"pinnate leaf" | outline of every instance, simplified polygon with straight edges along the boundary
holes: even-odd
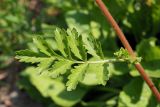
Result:
[[[64,39],[63,35],[61,35],[60,29],[57,28],[55,31],[55,38],[57,45],[57,46],[59,50],[62,54],[62,55],[66,57],[67,56],[64,49],[65,49],[65,46],[63,41]]]
[[[45,39],[39,36],[33,37],[33,41],[36,46],[38,50],[38,52],[34,52],[30,50],[26,50],[18,51],[17,54],[16,58],[20,60],[21,62],[32,63],[37,64],[36,70],[40,73],[44,73],[51,77],[56,78],[61,75],[70,73],[68,77],[67,88],[68,91],[74,90],[79,82],[82,82],[88,69],[88,66],[93,67],[96,72],[92,72],[96,75],[97,83],[98,84],[100,84],[105,85],[107,80],[108,80],[108,72],[104,63],[104,61],[101,62],[100,60],[103,60],[103,54],[101,46],[93,37],[94,36],[83,36],[79,34],[76,30],[77,29],[71,29],[73,30],[68,29],[67,31],[59,28],[57,28],[54,33],[55,43],[56,41],[57,47],[57,51],[55,51],[52,46],[49,45]],[[91,58],[95,58],[98,59],[98,63],[90,63]],[[89,55],[91,57],[90,58],[86,57]],[[57,53],[58,50],[61,53]],[[71,71],[69,72],[67,73],[67,71]]]
[[[94,39],[89,38],[85,37],[87,38],[84,38],[85,44],[84,45],[87,50],[88,53],[95,57],[99,57],[97,54],[95,49],[94,48],[94,44],[95,44],[93,40]]]
[[[79,52],[78,45],[79,45],[77,40],[78,38],[78,34],[76,30],[75,29],[69,30],[68,28],[67,32],[68,34],[67,38],[69,46],[71,49],[71,50],[74,54],[74,55],[80,59],[82,59],[82,56],[80,54],[80,50]]]
[[[102,63],[102,64],[91,65],[94,66],[95,66],[95,70],[97,71],[96,74],[96,76],[99,82],[99,84],[106,85],[106,80],[108,80],[108,78],[109,80],[107,67],[108,65]]]
[[[62,74],[66,73],[67,70],[71,68],[71,66],[73,63],[74,62],[63,60],[59,61],[57,61],[52,67],[50,71],[49,69],[48,75],[49,75],[54,78],[58,77],[61,73]]]
[[[68,78],[69,80],[67,83],[67,90],[70,91],[76,88],[77,85],[79,81],[83,79],[84,77],[85,72],[88,65],[89,64],[82,64],[78,66],[76,66],[73,70],[72,68],[71,73]]]
[[[51,54],[52,53],[48,52],[48,48],[44,45],[43,38],[39,37],[35,37],[34,36],[33,41],[36,46],[40,51],[48,56],[51,56]]]

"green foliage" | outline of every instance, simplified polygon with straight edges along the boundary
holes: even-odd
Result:
[[[29,23],[26,16],[28,15],[25,13],[29,12],[25,10],[25,7],[26,5],[22,3],[21,4],[19,0],[14,0],[14,2],[10,0],[4,0],[6,1],[1,1],[0,8],[0,41],[0,52],[3,52],[3,54],[8,54],[5,56],[13,55],[13,52],[11,51],[18,49],[22,47],[20,45],[24,45],[25,46],[27,41],[28,41],[30,37],[25,35],[29,33],[30,32],[26,32],[27,30],[29,31]],[[24,38],[27,38],[26,41],[23,41]],[[18,47],[17,44],[19,44],[19,45]],[[12,49],[10,48],[11,46],[12,48]],[[9,41],[11,42],[8,42]]]
[[[54,66],[53,64],[51,70],[49,71],[47,75],[49,75],[54,78],[58,77],[58,76],[66,73],[69,68],[70,70],[72,63],[73,65],[73,63],[69,61],[62,60],[60,61],[55,62]]]
[[[152,96],[152,94],[148,86],[144,83],[142,82],[144,81],[139,78],[136,78],[132,80],[129,84],[125,86],[123,90],[120,94],[119,98],[119,102],[118,107],[125,107],[123,106],[130,107],[151,107],[155,106],[153,107],[158,107],[158,103],[154,102],[156,103],[152,103],[152,102],[154,99]]]
[[[141,42],[137,47],[137,52],[139,55],[143,55],[143,59],[146,61],[159,60],[160,60],[160,47],[156,45],[156,40],[157,42],[156,38],[148,38],[150,39],[145,39],[141,41]],[[147,48],[147,49],[144,48],[148,47]]]
[[[157,101],[148,89],[145,83],[144,84],[140,78],[139,80],[140,75],[132,64],[135,63],[140,62],[141,58],[133,59],[129,56],[125,49],[120,49],[114,57],[113,54],[116,51],[122,46],[113,29],[106,20],[102,13],[100,11],[94,0],[24,0],[0,0],[0,68],[4,68],[0,72],[9,69],[14,70],[12,65],[16,62],[14,58],[15,54],[15,51],[27,48],[28,45],[29,50],[26,50],[17,52],[17,57],[22,62],[32,63],[36,68],[29,68],[21,73],[21,77],[20,81],[25,91],[29,92],[31,96],[35,96],[35,99],[39,99],[39,95],[34,95],[39,92],[43,98],[51,98],[51,101],[60,106],[66,106],[99,107],[113,107],[118,106],[122,107],[135,106],[141,106],[154,107],[158,106]],[[160,21],[160,0],[104,0],[103,1],[122,29],[129,42],[137,55],[143,58],[141,62],[147,73],[159,89],[160,67],[159,69],[160,61],[160,53],[159,49],[160,43],[159,35]],[[72,91],[66,91],[65,84],[67,81],[71,81],[70,86]],[[77,31],[73,30],[65,31],[54,26],[58,26],[62,28],[76,28]],[[101,84],[105,85],[108,78],[109,80],[106,86],[93,86]],[[16,63],[16,69],[20,70],[22,67]],[[40,35],[38,36],[34,36],[34,43],[31,42],[33,35]],[[69,77],[75,76],[80,75],[76,78],[70,79]],[[28,64],[20,63],[27,68]],[[77,35],[77,32],[83,36],[72,36]],[[77,84],[80,83],[77,88],[73,90]],[[50,107],[56,106],[52,103]],[[45,100],[44,102],[47,107],[46,102],[49,102]],[[30,7],[36,8],[31,10]],[[40,13],[34,12],[36,11],[40,11]],[[87,65],[86,69],[83,65]],[[111,58],[116,57],[116,60]],[[88,88],[89,86],[89,91],[85,89]],[[101,43],[97,43],[98,40]],[[102,46],[103,52],[101,49]]]
[[[75,29],[69,30],[68,28],[67,33],[64,29],[57,28],[54,33],[57,46],[58,46],[58,52],[55,52],[55,50],[51,48],[44,38],[40,37],[35,37],[34,36],[33,41],[36,47],[38,48],[39,52],[34,52],[30,50],[26,50],[18,51],[17,54],[16,58],[21,60],[19,61],[23,62],[32,63],[38,63],[37,68],[37,69],[40,73],[44,71],[48,75],[52,77],[57,78],[59,75],[66,74],[69,69],[69,73],[67,85],[67,90],[70,91],[76,88],[78,82],[82,81],[85,75],[88,68],[88,66],[94,66],[91,64],[95,64],[94,65],[98,62],[92,62],[88,61],[90,59],[86,57],[91,54],[93,58],[99,58],[99,63],[101,64],[97,64],[97,68],[96,76],[99,84],[105,85],[107,80],[108,80],[108,72],[106,68],[105,70],[104,63],[106,63],[102,60],[103,56],[102,50],[100,45],[94,38],[90,36],[86,38],[84,38],[84,42],[82,36],[78,34],[78,33]],[[57,53],[60,52],[59,54]]]
[[[49,78],[51,77],[44,75],[40,75],[40,76],[35,72],[37,72],[36,68],[32,67],[29,67],[21,73],[20,77],[23,78],[28,78],[28,80],[31,84],[32,85],[37,89],[42,96],[46,98],[50,98],[53,101],[58,105],[61,106],[65,106],[70,107],[74,105],[80,101],[87,91],[87,89],[79,87],[78,89],[70,92],[66,91],[65,87],[65,83],[64,85],[62,78],[55,79]],[[26,84],[24,79],[21,79],[20,83],[19,83],[21,87],[28,90],[33,96],[32,90],[29,90],[28,87],[30,87],[30,86]],[[37,99],[37,95],[35,95],[34,98]]]
[[[119,50],[119,51],[114,53],[114,55],[118,57],[118,58],[122,58],[126,59],[130,57],[130,56],[126,49],[122,48]]]
[[[159,68],[160,60],[155,60],[153,61],[146,61],[148,62],[144,61],[144,63],[142,60],[142,65],[145,69],[146,72],[150,77],[155,78],[160,78],[160,69]],[[140,76],[140,75],[135,68],[133,68],[130,73],[132,76]]]
[[[141,57],[132,58],[129,54],[127,50],[123,48],[120,49],[120,50],[114,53],[115,56],[120,59],[123,59],[131,63],[137,63],[141,62],[142,57],[141,59]]]
[[[79,81],[83,79],[84,77],[85,72],[88,65],[89,64],[82,64],[76,67],[72,70],[71,71],[71,76],[70,74],[68,78],[69,80],[66,85],[67,87],[68,85],[67,90],[70,91],[76,88],[77,85]]]
[[[152,38],[142,40],[141,43],[138,44],[136,49],[138,54],[142,56],[143,55],[142,65],[143,65],[146,71],[150,76],[151,77],[155,78],[159,78],[160,76],[159,72],[160,72],[159,66],[160,62],[160,49],[159,45],[156,45],[156,43],[157,39],[152,37]],[[131,75],[135,76],[139,76],[139,75],[135,69],[133,69],[131,73]],[[146,48],[147,46],[147,50]]]

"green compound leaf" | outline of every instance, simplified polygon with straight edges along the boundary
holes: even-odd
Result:
[[[68,35],[67,38],[69,46],[71,49],[71,50],[74,54],[74,55],[80,59],[82,59],[82,55],[81,57],[80,52],[78,48],[79,45],[77,40],[78,38],[78,32],[74,29],[73,28],[70,32],[69,28],[67,31]]]
[[[83,79],[84,77],[85,72],[88,65],[89,64],[81,64],[80,66],[76,66],[75,68],[71,70],[71,73],[68,78],[69,80],[67,83],[67,87],[68,85],[67,90],[70,91],[71,91],[76,88],[77,85],[79,81]]]
[[[60,29],[57,28],[54,33],[55,33],[55,38],[57,45],[57,46],[59,50],[62,54],[62,55],[66,57],[67,56],[64,49],[65,49],[65,46],[63,40],[64,42],[64,37],[65,36],[61,35],[61,33]]]
[[[26,50],[18,51],[17,52],[16,58],[20,60],[21,62],[32,63],[37,64],[36,70],[40,73],[44,72],[43,73],[54,78],[56,78],[60,76],[66,74],[70,76],[68,76],[67,89],[69,91],[74,90],[79,82],[83,83],[85,76],[86,72],[90,69],[87,68],[94,68],[94,72],[90,71],[92,75],[95,75],[96,79],[96,84],[100,84],[105,85],[109,74],[107,69],[105,68],[109,65],[106,66],[105,63],[110,63],[108,62],[116,61],[116,59],[111,60],[104,60],[104,58],[101,46],[93,37],[94,36],[83,36],[77,33],[76,29],[69,30],[71,29],[66,30],[58,28],[55,29],[54,34],[55,41],[58,47],[56,51],[53,48],[47,41],[46,39],[39,36],[34,37],[33,40],[34,44],[35,44],[38,51],[37,53],[30,50]],[[92,58],[96,58],[95,60],[91,61]]]
[[[106,82],[109,78],[108,74],[109,75],[107,68],[108,67],[108,63],[106,66],[103,62],[102,64],[91,65],[94,66],[96,71],[97,71],[96,74],[96,76],[99,82],[99,84],[106,85]]]
[[[35,57],[21,56],[17,56],[16,58],[21,60],[18,61],[22,62],[35,64],[34,63],[44,62],[44,61],[48,62],[48,60],[50,60],[54,61],[55,59],[56,58],[51,58],[39,57]]]
[[[53,56],[51,57],[42,56],[40,53],[37,53],[27,49],[25,50],[17,51],[16,54],[17,55],[16,58],[21,60],[18,61],[22,62],[35,64],[36,63],[47,62],[51,60],[52,61],[56,60],[55,59]]]
[[[96,44],[95,41],[94,41],[92,36],[89,36],[89,38],[85,37],[87,38],[84,38],[85,43],[84,41],[85,44],[84,45],[87,50],[88,53],[95,57],[99,57],[97,54],[95,47]]]
[[[87,55],[86,50],[83,43],[82,36],[80,36],[78,37],[79,49],[81,50],[80,53],[82,57],[83,60],[87,60]]]
[[[51,56],[51,54],[48,50],[48,49],[45,45],[44,40],[43,42],[43,38],[39,37],[35,37],[34,36],[33,41],[36,46],[40,51],[41,52],[47,55],[47,56]]]
[[[54,78],[58,77],[60,74],[65,74],[67,70],[71,68],[71,66],[73,63],[74,62],[63,60],[59,61],[57,61],[52,67],[50,71],[49,69],[48,75],[49,75]]]
[[[20,55],[23,56],[21,55],[26,56],[39,56],[39,53],[37,53],[31,50],[27,49],[25,50],[21,50],[16,52],[17,57],[19,55]]]
[[[40,62],[37,66],[37,70],[40,75],[43,71],[48,70],[50,65],[52,64],[53,60],[48,58],[49,59],[45,59]]]
[[[57,104],[57,106],[64,107],[71,107],[75,105],[77,103],[81,101],[81,100],[84,96],[87,93],[88,89],[82,87],[78,87],[76,90],[72,91],[67,91],[64,83],[62,79],[58,78],[57,79],[53,79],[46,75],[43,75],[37,76],[36,72],[38,71],[33,67],[29,67],[23,71],[20,75],[23,78],[19,78],[21,79],[19,82],[21,86],[22,87],[27,91],[35,98],[37,98],[37,94],[36,93],[32,93],[34,92],[33,90],[34,88],[38,89],[34,91],[36,91],[38,90],[44,98],[49,98]],[[30,83],[31,85],[28,84]],[[34,86],[33,88],[31,87]],[[27,81],[27,85],[26,83]]]

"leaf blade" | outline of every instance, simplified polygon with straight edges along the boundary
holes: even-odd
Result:
[[[76,88],[76,87],[78,83],[84,76],[84,74],[88,65],[89,64],[82,64],[78,66],[76,66],[73,70],[72,68],[71,73],[68,78],[69,79],[66,85],[67,86],[67,90],[70,91],[71,91]]]
[[[61,30],[58,28],[57,28],[54,33],[55,34],[55,38],[57,45],[58,49],[65,58],[67,56],[65,52],[65,48],[64,41],[63,43],[64,38],[61,34]]]
[[[54,78],[58,77],[58,76],[63,74],[66,73],[67,70],[71,68],[71,66],[73,63],[74,62],[63,60],[59,61],[57,61],[52,67],[50,71],[49,69],[48,75],[49,75]]]
[[[68,36],[67,35],[68,44],[71,50],[71,51],[77,58],[82,59],[82,57],[80,53],[80,50],[78,48],[78,40],[77,42],[78,35],[77,31],[74,29],[71,30],[71,32],[68,28],[67,30]]]
[[[47,48],[44,44],[42,40],[44,40],[39,36],[37,36],[33,38],[33,41],[36,46],[40,51],[48,56],[51,56],[50,52],[48,52]]]

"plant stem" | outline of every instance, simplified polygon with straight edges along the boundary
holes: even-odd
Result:
[[[117,35],[121,41],[123,45],[128,51],[130,55],[134,58],[136,58],[136,55],[135,55],[133,50],[130,45],[121,29],[120,28],[117,23],[112,16],[106,7],[102,0],[96,0],[96,2],[101,10],[104,14],[107,20],[111,25],[115,31]],[[153,93],[156,97],[158,102],[160,102],[160,94],[158,90],[153,83],[149,77],[146,73],[144,69],[140,63],[136,63],[135,66],[137,70],[138,70],[142,77],[146,82],[148,86],[149,86]]]
[[[98,60],[94,61],[84,61],[86,62],[82,61],[74,61],[74,63],[85,63],[92,64],[105,63],[109,63],[120,62],[124,62],[128,59],[107,59],[105,60],[100,60],[96,61]]]

